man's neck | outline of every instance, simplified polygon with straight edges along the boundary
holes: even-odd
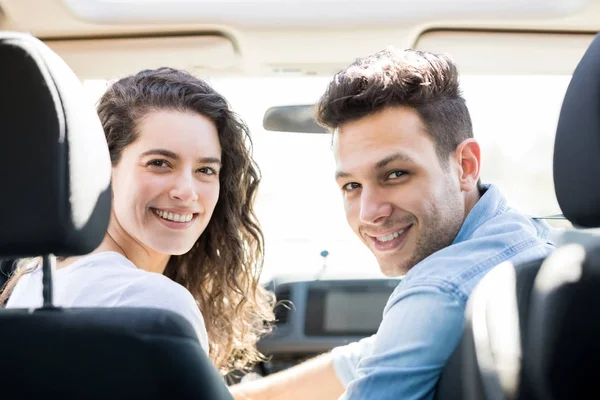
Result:
[[[480,192],[479,188],[476,188],[465,194],[465,211],[464,215],[467,216],[479,200],[483,194],[484,193]]]

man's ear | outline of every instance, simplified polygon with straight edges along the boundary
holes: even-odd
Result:
[[[469,192],[470,191],[477,188],[477,184],[480,174],[480,167],[481,163],[480,158],[480,148],[478,143],[473,139],[467,139],[459,144],[455,152],[455,156],[459,169],[459,177],[458,175],[461,190]]]

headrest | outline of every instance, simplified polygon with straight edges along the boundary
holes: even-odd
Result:
[[[105,235],[110,213],[110,161],[107,145],[99,119],[91,102],[85,95],[81,83],[64,61],[40,41],[30,35],[0,31],[0,144],[2,166],[0,174],[0,256],[16,256],[21,257],[48,254],[62,256],[86,254],[97,247]]]
[[[555,190],[558,202],[565,217],[576,226],[587,227],[600,227],[600,186],[598,179],[600,172],[600,37],[596,36],[575,70],[563,101],[556,134],[553,165]]]

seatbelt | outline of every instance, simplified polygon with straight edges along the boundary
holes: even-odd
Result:
[[[533,219],[538,220],[566,220],[566,217],[562,214],[553,214],[555,215],[542,216],[532,217]]]

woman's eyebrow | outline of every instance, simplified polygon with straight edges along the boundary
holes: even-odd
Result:
[[[198,162],[204,164],[214,164],[221,165],[221,161],[219,158],[213,157],[202,157],[198,159]]]
[[[179,157],[177,154],[171,151],[164,149],[151,149],[141,154],[142,157],[150,155],[159,155],[173,159],[178,159]]]
[[[173,159],[173,160],[177,160],[180,158],[176,153],[169,150],[163,149],[151,149],[141,154],[141,157],[152,155],[158,155]],[[216,157],[201,157],[196,161],[203,164],[214,164],[221,165],[222,163],[220,158]]]

